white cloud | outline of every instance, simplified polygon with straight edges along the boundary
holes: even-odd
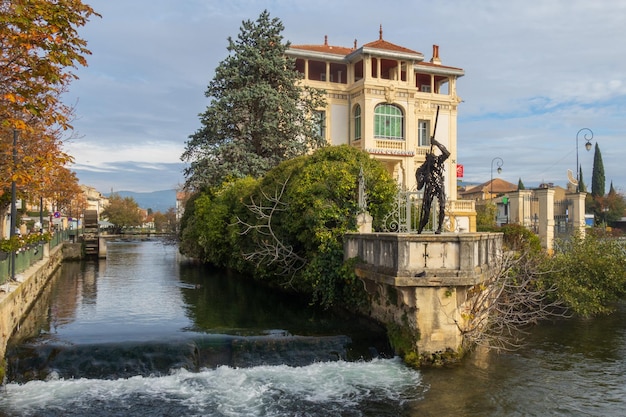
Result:
[[[67,97],[70,104],[78,100],[76,127],[79,138],[66,145],[82,175],[102,173],[105,183],[114,178],[122,183],[110,185],[118,189],[128,186],[166,188],[180,181],[180,159],[186,139],[199,127],[198,115],[209,104],[203,94],[219,62],[226,56],[227,37],[237,37],[242,20],[255,20],[264,8],[284,23],[284,37],[294,43],[322,43],[326,34],[334,45],[352,46],[355,38],[359,45],[377,39],[381,23],[385,40],[420,51],[428,58],[433,44],[439,44],[443,64],[465,68],[466,74],[458,83],[459,95],[466,101],[459,106],[459,162],[465,165],[466,179],[483,182],[489,178],[492,157],[504,158],[502,178],[515,183],[520,176],[526,185],[543,181],[565,184],[566,169],[575,169],[575,133],[584,126],[592,129],[603,153],[607,183],[612,179],[618,189],[626,187],[626,175],[620,160],[626,128],[623,117],[626,100],[626,59],[620,43],[626,38],[626,2],[591,2],[587,0],[547,0],[540,2],[488,0],[431,2],[399,1],[382,5],[372,0],[320,1],[272,0],[262,2],[251,0],[216,1],[192,0],[94,0],[88,3],[103,15],[79,31],[94,52]],[[133,181],[129,168],[139,177],[147,178],[157,167],[166,167],[174,178]],[[590,178],[592,154],[580,150],[584,174]],[[123,169],[126,175],[112,176]]]

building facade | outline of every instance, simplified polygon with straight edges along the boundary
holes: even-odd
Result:
[[[443,65],[439,55],[439,48],[434,44],[432,58],[426,63],[422,53],[385,41],[381,26],[378,40],[357,47],[356,40],[353,48],[330,46],[326,38],[323,45],[291,45],[286,54],[295,59],[296,67],[303,75],[305,85],[326,90],[327,108],[320,109],[318,115],[322,135],[333,145],[347,144],[366,151],[374,158],[383,162],[404,190],[416,190],[415,170],[424,162],[426,153],[430,150],[430,137],[435,129],[436,115],[439,108],[436,130],[436,137],[451,153],[445,165],[445,185],[448,200],[456,200],[457,126],[457,109],[461,101],[457,94],[457,79],[465,74],[462,69]]]

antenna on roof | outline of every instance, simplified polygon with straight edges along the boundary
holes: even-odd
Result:
[[[383,40],[383,33],[382,24],[380,24],[379,33],[379,40]]]

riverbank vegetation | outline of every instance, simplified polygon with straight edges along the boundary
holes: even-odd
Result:
[[[584,236],[578,235],[571,236],[569,239],[557,241],[554,255],[548,259],[548,271],[543,282],[546,286],[552,285],[556,287],[555,298],[560,299],[573,313],[585,317],[589,317],[612,313],[615,309],[618,302],[626,296],[626,247],[622,241],[599,228],[588,230]]]
[[[368,209],[375,219],[380,219],[389,210],[398,186],[383,166],[364,152],[347,146],[324,147],[310,155],[285,161],[259,180],[248,177],[230,181],[217,188],[210,188],[196,194],[188,202],[181,224],[181,251],[187,255],[219,267],[232,269],[249,274],[270,285],[311,295],[313,301],[327,307],[339,305],[356,306],[365,301],[364,291],[349,264],[343,264],[343,237],[345,233],[355,231],[358,211],[358,177],[362,169],[368,192]]]
[[[626,294],[626,249],[622,241],[600,229],[588,229],[584,235],[577,234],[556,241],[554,253],[550,255],[541,248],[538,236],[520,225],[507,225],[498,229],[504,234],[504,252],[497,267],[493,268],[487,280],[469,291],[467,297],[467,309],[464,315],[465,323],[459,323],[459,329],[463,335],[465,348],[480,346],[498,350],[513,350],[523,345],[527,330],[533,325],[543,321],[576,316],[587,318],[612,313]]]

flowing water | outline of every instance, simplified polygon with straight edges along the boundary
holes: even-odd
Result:
[[[626,416],[626,307],[609,317],[590,321],[571,320],[537,326],[529,336],[527,349],[500,355],[476,351],[455,368],[412,370],[391,354],[383,330],[365,321],[303,307],[303,302],[269,292],[246,279],[179,261],[176,247],[153,240],[109,242],[107,260],[64,264],[10,343],[8,352],[9,374],[7,383],[0,390],[0,416],[470,416]]]

